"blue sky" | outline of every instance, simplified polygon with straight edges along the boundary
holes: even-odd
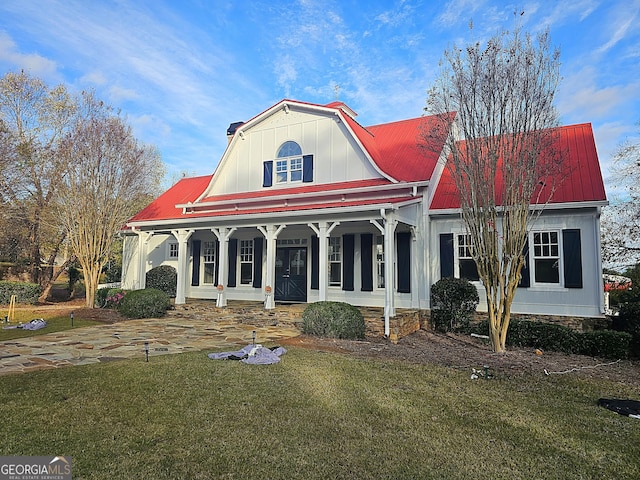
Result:
[[[553,45],[560,47],[563,79],[557,101],[562,124],[592,122],[609,196],[615,195],[615,185],[608,180],[611,156],[620,142],[639,133],[640,104],[640,0],[544,0],[515,3],[485,0],[384,0],[300,0],[296,1],[140,0],[3,0],[0,4],[0,74],[23,69],[52,85],[63,82],[73,91],[94,88],[101,99],[122,110],[140,140],[158,146],[173,180],[183,172],[194,175],[212,174],[226,146],[226,129],[231,122],[245,121],[285,97],[324,105],[337,97],[359,113],[358,119],[364,126],[420,116],[444,50],[454,43],[465,44],[470,40],[469,21],[474,23],[474,38],[485,38],[514,25],[514,10],[525,31],[534,33],[549,27]]]

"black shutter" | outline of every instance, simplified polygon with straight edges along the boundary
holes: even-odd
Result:
[[[361,250],[361,274],[362,282],[361,291],[373,291],[373,234],[360,234]]]
[[[220,243],[217,238],[214,240],[215,246],[215,261],[214,284],[217,286],[219,283],[219,273],[220,251]]]
[[[253,288],[261,288],[262,284],[262,267],[263,245],[263,237],[255,237],[254,240],[253,263]]]
[[[313,182],[313,155],[303,155],[303,177],[302,182]]]
[[[200,266],[201,244],[201,240],[192,240],[192,275],[191,286],[199,286]]]
[[[350,291],[354,291],[354,248],[355,240],[354,235],[350,234],[351,235],[343,235],[343,247],[344,251],[343,260],[343,290]]]
[[[583,288],[581,254],[581,241],[579,229],[567,229],[562,231],[563,241],[564,269],[564,286],[567,288]]]
[[[400,293],[411,293],[411,232],[398,232],[397,237],[397,274],[398,282],[397,291]]]
[[[529,256],[529,248],[528,239],[527,239],[523,250],[524,264],[521,270],[521,278],[518,287],[530,287],[530,279]]]
[[[229,239],[228,248],[228,278],[227,287],[236,287],[236,260],[237,254],[238,242],[236,238],[231,238],[233,239]]]
[[[454,255],[453,236],[452,232],[447,234],[440,234],[440,274],[441,278],[454,277]]]
[[[270,160],[268,161],[264,161],[263,164],[263,187],[271,187],[272,185],[273,171],[273,162],[274,161]]]
[[[319,238],[315,235],[311,237],[311,284],[310,288],[315,290],[319,289]]]

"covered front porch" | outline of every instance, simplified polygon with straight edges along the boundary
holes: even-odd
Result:
[[[228,300],[226,307],[218,307],[215,300],[187,298],[184,303],[175,305],[175,309],[169,314],[173,318],[193,318],[206,320],[219,319],[263,327],[294,326],[302,333],[302,316],[307,304],[301,303],[282,303],[276,302],[273,309],[265,310],[262,302],[239,300]],[[420,329],[428,324],[428,311],[413,309],[396,309],[396,315],[390,321],[390,330],[389,339],[395,343],[400,339]],[[366,330],[366,336],[374,338],[384,336],[384,307],[358,307],[362,313],[365,320]]]

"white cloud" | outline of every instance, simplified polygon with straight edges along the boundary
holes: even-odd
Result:
[[[57,67],[56,63],[37,54],[24,54],[19,52],[16,44],[10,36],[5,32],[0,32],[0,60],[8,63],[13,66],[17,70],[24,70],[32,75],[40,77],[52,77],[56,73]]]

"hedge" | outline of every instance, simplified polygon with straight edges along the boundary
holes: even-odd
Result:
[[[577,354],[607,358],[625,358],[629,357],[631,350],[632,335],[628,333],[610,330],[603,330],[583,332],[577,332],[567,327],[561,325],[525,320],[511,319],[506,339],[507,346],[537,348],[541,350],[554,351],[571,354]],[[486,319],[471,326],[466,331],[470,333],[477,333],[485,335],[489,334],[489,325]]]
[[[41,293],[41,288],[38,284],[21,282],[4,281],[0,281],[0,304],[9,304],[11,299],[12,295],[16,295],[16,302],[21,303],[27,303],[36,304]]]
[[[145,280],[146,288],[153,288],[161,290],[171,297],[175,297],[177,288],[177,271],[174,267],[167,265],[161,265],[151,269],[146,273]]]

